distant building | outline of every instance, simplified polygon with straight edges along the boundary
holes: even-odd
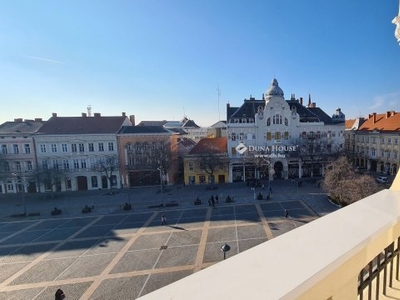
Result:
[[[226,121],[218,121],[218,122],[210,126],[207,131],[207,136],[208,138],[219,137],[226,137],[227,135],[227,126]]]
[[[38,192],[38,187],[35,172],[37,168],[37,164],[33,136],[45,123],[41,118],[30,120],[20,118],[10,122],[6,122],[0,125],[0,193],[33,192]]]
[[[227,140],[225,136],[220,138],[202,138],[184,158],[184,171],[185,177],[184,179],[186,184],[219,184],[227,182],[228,178],[228,167],[227,144]]]
[[[164,184],[164,185],[177,183],[179,174],[178,161],[178,139],[179,135],[175,132],[167,129],[162,126],[155,126],[140,125],[136,126],[123,126],[118,133],[118,139],[120,163],[120,169],[123,186],[127,187]]]
[[[84,113],[79,117],[61,117],[54,113],[52,117],[36,132],[34,138],[37,160],[38,174],[43,174],[40,184],[40,191],[69,191],[113,188],[120,188],[120,177],[118,167],[118,161],[117,134],[121,127],[133,124],[123,112],[121,116],[103,116],[99,113],[94,113],[93,118]],[[101,163],[102,171],[98,167]]]
[[[207,127],[201,127],[197,125],[194,121],[189,119],[185,115],[182,120],[178,121],[165,121],[167,120],[159,121],[141,121],[137,126],[162,126],[167,129],[173,131],[177,132],[181,134],[186,134],[186,137],[192,139],[196,142],[203,138],[207,137],[207,133],[208,129]]]
[[[241,107],[232,107],[227,104],[227,122],[228,148],[230,181],[244,181],[258,179],[279,179],[298,178],[323,175],[324,166],[331,158],[344,149],[345,116],[339,108],[330,117],[312,101],[309,95],[308,105],[303,105],[303,98],[298,99],[292,94],[289,100],[285,100],[283,90],[278,86],[278,82],[275,78],[260,101],[252,97],[245,99]]]
[[[388,111],[385,113],[373,113],[369,115],[367,119],[357,120],[351,125],[350,123],[346,131],[346,153],[352,160],[355,166],[372,171],[395,175],[397,173],[400,161],[399,159],[400,119],[400,112]]]

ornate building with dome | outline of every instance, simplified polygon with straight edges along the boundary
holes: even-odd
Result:
[[[230,182],[247,181],[247,182],[256,181],[262,182],[266,180],[293,179],[297,178],[322,176],[325,165],[341,153],[344,146],[345,116],[339,107],[330,117],[312,101],[310,94],[307,104],[303,103],[303,98],[296,99],[293,93],[289,100],[285,100],[283,90],[279,87],[278,80],[274,79],[260,101],[251,96],[239,107],[233,107],[227,104],[227,120],[228,148]]]

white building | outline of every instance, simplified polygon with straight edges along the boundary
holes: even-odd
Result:
[[[40,181],[40,191],[64,191],[89,190],[114,187],[120,187],[120,176],[118,168],[118,147],[116,135],[122,126],[128,126],[132,125],[131,121],[123,112],[121,116],[108,116],[104,117],[97,113],[92,117],[83,113],[81,117],[59,117],[54,112],[53,115],[40,129],[35,135],[34,139],[36,151],[38,170],[40,174],[48,173],[49,177]],[[108,173],[104,172],[95,171],[94,168],[100,161],[105,162]],[[107,159],[115,157],[115,166],[107,165]],[[113,168],[112,174],[110,174],[111,168]]]
[[[34,172],[36,168],[35,148],[34,147],[33,136],[35,133],[44,123],[40,118],[33,120],[23,120],[21,117],[12,121],[6,122],[0,125],[0,193],[37,192],[37,187]]]
[[[245,99],[243,105],[239,107],[231,107],[228,103],[227,108],[228,154],[230,162],[229,169],[231,182],[261,179],[279,179],[298,178],[322,175],[325,163],[335,154],[337,154],[342,150],[344,142],[345,118],[339,107],[331,118],[312,102],[310,96],[307,107],[303,105],[303,98],[295,99],[293,94],[289,100],[285,100],[283,92],[275,78],[262,100],[257,100],[251,96],[249,100]]]

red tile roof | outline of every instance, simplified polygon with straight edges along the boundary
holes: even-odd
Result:
[[[375,130],[380,131],[400,131],[400,112],[390,111],[388,111],[388,112],[380,114],[370,114],[363,124],[360,126],[359,130],[371,131]]]
[[[348,119],[350,120],[346,120],[345,123],[345,129],[348,130],[352,129],[353,126],[356,120],[354,119]]]
[[[219,138],[204,138],[199,141],[193,148],[189,153],[189,155],[196,154],[204,154],[212,152],[218,154],[226,154],[227,152],[227,139],[226,137],[223,137]]]

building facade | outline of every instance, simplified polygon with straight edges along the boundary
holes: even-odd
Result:
[[[324,166],[331,159],[343,150],[345,125],[345,116],[339,108],[330,117],[312,101],[310,95],[307,106],[303,105],[303,98],[297,99],[292,94],[290,100],[285,100],[283,90],[278,86],[278,82],[275,78],[261,100],[257,100],[253,97],[244,100],[243,106],[235,107],[227,106],[227,121],[228,149],[230,182],[260,179],[265,180],[296,178],[319,176],[323,175]]]
[[[118,139],[120,163],[120,169],[122,185],[126,187],[154,185],[163,184],[161,185],[173,184],[177,182],[179,174],[178,161],[178,134],[161,126],[150,126],[142,125],[140,126],[126,126],[122,127],[118,134]]]
[[[40,191],[70,191],[115,188],[119,188],[121,182],[118,167],[118,153],[117,134],[122,126],[131,125],[131,121],[123,112],[121,116],[103,116],[96,112],[93,117],[83,113],[81,117],[60,117],[54,112],[52,117],[37,131],[34,137]]]
[[[6,122],[0,125],[0,193],[37,192],[38,188],[35,172],[37,168],[35,150],[35,146],[33,136],[45,122],[38,118],[34,120],[15,119],[14,122]]]
[[[400,161],[399,154],[400,148],[399,144],[400,138],[400,131],[399,127],[400,121],[400,112],[388,111],[385,113],[371,113],[360,125],[355,119],[346,131],[346,153],[351,159],[354,165],[358,167],[369,171],[385,173],[387,175],[394,175],[397,173]]]

